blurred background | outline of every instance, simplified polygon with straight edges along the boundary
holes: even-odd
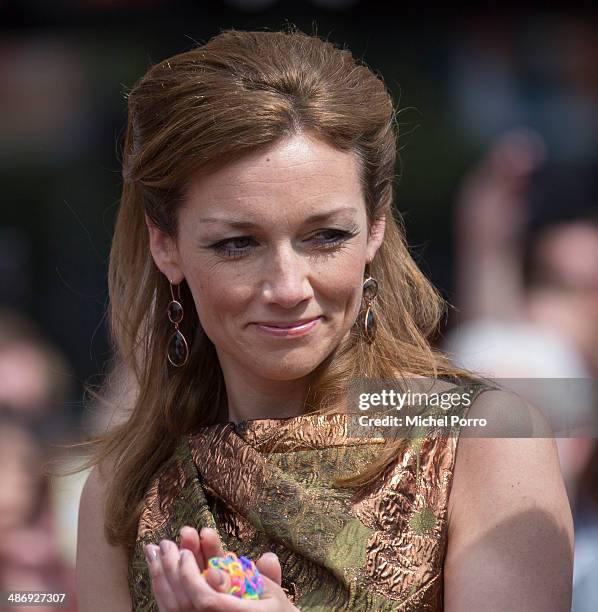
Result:
[[[0,590],[72,590],[78,499],[86,474],[61,479],[44,476],[43,465],[62,456],[57,443],[79,440],[102,425],[102,414],[92,408],[83,387],[101,385],[110,351],[106,333],[107,264],[112,228],[120,192],[120,148],[126,120],[126,92],[152,64],[208,40],[223,29],[278,29],[289,22],[349,49],[383,77],[398,107],[400,163],[397,167],[396,206],[405,218],[408,241],[419,264],[452,306],[435,343],[462,365],[498,377],[597,378],[598,369],[598,15],[589,5],[501,3],[500,11],[462,2],[421,15],[415,8],[364,0],[186,0],[0,0],[0,518]],[[576,522],[575,612],[598,609],[598,457],[595,440],[587,437],[559,439],[559,452]],[[571,407],[579,411],[595,410],[595,405]]]

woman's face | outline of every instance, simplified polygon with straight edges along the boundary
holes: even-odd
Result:
[[[358,178],[357,162],[352,153],[340,152],[319,140],[296,134],[263,151],[253,153],[207,176],[199,176],[191,182],[186,203],[179,211],[177,240],[172,240],[148,223],[152,253],[159,268],[175,285],[185,278],[192,293],[202,327],[215,346],[226,377],[250,372],[259,377],[274,380],[294,380],[308,375],[332,352],[353,326],[360,308],[364,267],[374,256],[383,238],[384,220],[375,223],[368,237],[365,201]]]

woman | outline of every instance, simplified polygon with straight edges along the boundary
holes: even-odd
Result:
[[[204,45],[154,65],[128,95],[129,114],[123,159],[124,186],[111,255],[109,278],[113,337],[119,361],[116,376],[130,371],[132,409],[127,419],[97,441],[93,469],[81,499],[78,560],[78,595],[84,610],[439,610],[566,610],[570,604],[572,526],[553,441],[462,438],[456,455],[458,437],[425,435],[386,439],[349,434],[347,391],[358,378],[406,381],[409,377],[427,377],[471,393],[470,416],[500,419],[499,392],[454,367],[427,342],[442,316],[442,301],[411,259],[391,205],[397,142],[392,101],[381,80],[344,50],[292,29],[284,32],[225,31]],[[229,550],[252,557],[265,577],[266,599],[245,602],[226,594],[228,583],[218,584],[218,571],[201,578],[207,559]]]

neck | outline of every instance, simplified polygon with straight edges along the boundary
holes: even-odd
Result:
[[[307,384],[304,380],[284,381],[265,381],[269,384],[256,385],[237,380],[234,386],[226,384],[228,400],[228,420],[236,423],[247,420],[266,418],[282,418],[296,416],[303,413],[304,401],[307,390]]]
[[[253,376],[246,371],[227,372],[227,368],[223,365],[223,373],[226,387],[228,402],[228,421],[236,423],[247,420],[267,418],[283,418],[301,415],[304,411],[304,403],[309,383],[309,376],[293,380],[268,380]]]

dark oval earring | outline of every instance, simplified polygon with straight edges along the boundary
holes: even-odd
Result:
[[[378,282],[374,278],[370,276],[368,271],[367,276],[362,285],[363,298],[365,303],[365,312],[362,323],[363,327],[363,332],[367,342],[371,344],[375,339],[377,327],[377,324],[373,308],[373,301],[376,297],[378,293]]]
[[[175,330],[168,342],[167,353],[168,360],[174,367],[183,367],[187,362],[189,353],[187,341],[182,333],[179,329],[179,324],[182,320],[184,315],[183,307],[181,303],[180,290],[180,284],[177,284],[177,298],[175,298],[173,284],[170,280],[170,288],[172,300],[168,305],[167,313],[170,322],[174,324]]]

